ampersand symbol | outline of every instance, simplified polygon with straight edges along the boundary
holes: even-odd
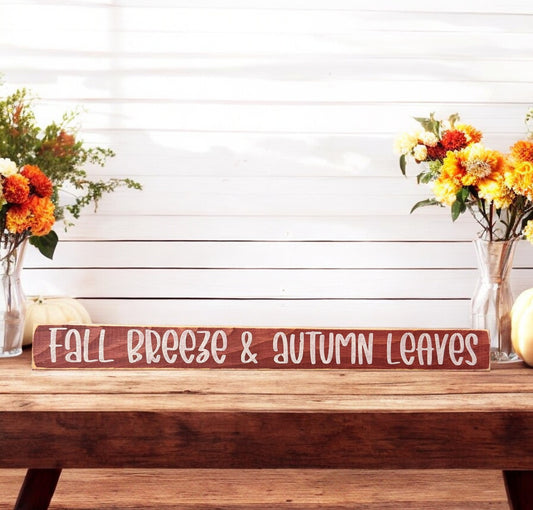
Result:
[[[241,341],[243,348],[241,355],[241,363],[250,363],[252,362],[257,364],[258,362],[256,359],[258,353],[252,354],[250,348],[253,338],[252,333],[248,331],[244,331],[241,336]]]

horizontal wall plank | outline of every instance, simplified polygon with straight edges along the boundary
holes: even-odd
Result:
[[[26,32],[25,47],[30,49],[54,51],[65,51],[65,36],[70,35],[69,44],[75,43],[77,52],[99,53],[103,56],[110,56],[112,52],[145,55],[167,53],[171,47],[174,53],[222,55],[275,55],[288,53],[310,55],[318,53],[401,57],[426,55],[431,53],[441,57],[457,58],[462,55],[469,57],[477,56],[481,51],[494,57],[504,57],[511,49],[516,56],[531,58],[529,49],[533,36],[527,32],[509,32],[505,34],[506,45],[502,46],[492,32],[465,31],[461,33],[453,32],[419,31],[411,32],[400,29],[395,30],[357,31],[324,34],[283,32],[266,33],[253,31],[220,33],[216,32],[174,33],[163,31],[120,31],[120,24],[112,25],[114,38],[99,37],[93,32],[83,30],[49,31],[45,41],[33,36],[34,32]],[[6,34],[9,42],[17,34]],[[424,44],[420,44],[422,32]],[[469,39],[469,44],[464,44],[465,39]]]
[[[183,99],[181,87],[162,97],[161,90],[167,90],[164,80],[180,78],[185,83],[195,79],[199,87],[198,94],[213,89],[212,80],[233,80],[238,84],[250,79],[259,84],[267,82],[278,89],[286,83],[292,88],[297,81],[307,88],[312,84],[320,88],[327,84],[338,88],[347,82],[380,80],[391,88],[408,80],[419,92],[449,80],[456,86],[462,83],[466,87],[469,81],[474,87],[484,83],[491,85],[530,83],[533,78],[533,70],[526,64],[528,57],[518,57],[511,53],[504,58],[487,54],[480,58],[465,56],[459,60],[431,54],[398,58],[365,55],[289,54],[248,56],[244,55],[196,55],[188,58],[182,54],[169,52],[161,55],[122,54],[113,58],[120,62],[120,66],[113,66],[109,59],[97,54],[86,53],[73,56],[69,53],[61,52],[50,53],[47,58],[26,49],[13,47],[2,55],[3,71],[12,85],[21,86],[34,82],[42,99],[57,99],[73,101],[112,98],[143,99],[134,86],[136,80],[148,81],[159,78],[156,90],[142,89],[147,98],[167,97],[171,100]],[[263,86],[261,91],[236,88],[243,95],[263,93],[262,100],[271,96],[269,90]],[[325,100],[331,103],[337,99],[331,94]],[[39,80],[35,82],[35,71],[39,71]],[[129,93],[128,97],[124,88],[127,84]],[[528,17],[521,17],[528,24]]]
[[[454,101],[443,103],[437,95],[429,104],[418,102],[399,102],[387,104],[363,102],[359,104],[342,103],[322,104],[271,103],[255,104],[204,103],[172,102],[124,102],[110,100],[106,102],[91,103],[90,110],[82,116],[84,129],[115,130],[139,130],[146,133],[157,130],[178,132],[225,132],[292,134],[387,134],[392,138],[398,133],[409,129],[413,122],[412,116],[424,116],[435,110],[437,116],[447,118],[449,114],[459,111],[463,120],[484,130],[491,126],[500,133],[507,133],[522,137],[525,130],[523,121],[530,102],[514,103],[509,95],[509,103],[493,103],[488,109],[487,102],[475,104],[463,102],[459,94]],[[37,116],[44,122],[59,118],[64,111],[77,105],[44,101],[36,107]],[[387,110],[387,122],[381,117],[384,106]],[[390,151],[388,143],[385,150]]]
[[[272,9],[284,9],[309,10],[309,9],[350,11],[368,7],[367,3],[362,5],[351,0],[336,0],[332,1],[320,0],[273,0],[265,7],[263,0],[225,0],[221,2],[217,0],[199,0],[194,4],[199,8],[238,8],[267,10]],[[480,6],[477,2],[466,2],[459,0],[450,0],[445,4],[432,6],[432,11],[439,13],[454,12],[465,12],[503,14],[513,12],[526,14],[533,12],[530,5],[525,4],[520,0],[512,0],[508,2],[504,0],[491,0],[490,7],[485,4]],[[401,11],[418,12],[424,12],[427,7],[427,2],[420,0],[407,0],[402,3]],[[372,3],[372,10],[385,11],[393,11],[397,3],[390,0],[378,0]],[[190,7],[190,3],[185,0],[179,0],[179,4],[171,0],[158,0],[154,5],[166,7],[171,6]],[[144,6],[144,0],[128,0],[128,5],[135,6]]]
[[[385,300],[319,300],[315,301],[301,300],[282,301],[278,300],[157,300],[135,299],[130,300],[110,299],[80,300],[90,313],[94,322],[106,324],[189,325],[215,326],[228,325],[238,326],[299,327],[387,327],[456,328],[470,326],[469,305],[468,300],[429,301],[425,300],[407,301]]]
[[[56,230],[62,240],[93,240],[97,239],[112,240],[302,240],[383,240],[387,241],[396,240],[455,240],[470,241],[475,237],[479,228],[473,219],[465,214],[453,224],[448,211],[440,208],[425,208],[410,215],[346,216],[258,216],[174,216],[166,214],[158,215],[151,214],[136,217],[132,221],[132,216],[115,213],[103,214],[100,210],[96,215],[87,210],[75,226],[64,232],[60,223],[56,225]]]
[[[111,269],[25,269],[23,278],[25,291],[29,294],[71,295],[77,297],[130,297],[214,299],[227,298],[250,299],[294,299],[307,298],[334,299],[464,299],[471,297],[478,273],[475,269],[456,270],[362,269],[304,269],[300,270],[258,269]],[[533,285],[533,269],[516,269],[512,274],[516,293]]]
[[[109,100],[109,90],[120,85],[120,106],[123,111],[125,102],[181,103],[199,103],[260,104],[293,103],[297,105],[320,103],[330,104],[375,102],[386,103],[404,102],[417,103],[437,102],[446,103],[462,102],[477,103],[497,102],[530,103],[531,80],[513,81],[494,77],[474,76],[468,81],[455,70],[446,73],[442,71],[436,76],[429,70],[413,79],[409,72],[416,64],[404,62],[404,69],[389,73],[387,77],[363,78],[359,75],[349,76],[344,72],[339,76],[325,80],[319,75],[304,77],[282,78],[257,70],[249,76],[232,70],[236,65],[228,62],[228,71],[190,70],[158,72],[149,69],[133,72],[105,73],[105,78],[97,78],[88,75],[86,80],[74,84],[66,75],[57,85],[55,73],[48,71],[49,83],[39,88],[43,100],[68,100],[73,103],[84,103]],[[11,82],[23,84],[29,80],[28,71],[15,72],[10,74]],[[361,67],[365,62],[347,62],[344,66]],[[304,65],[300,64],[304,75],[309,74]],[[309,68],[315,70],[313,63],[309,61]],[[278,66],[286,68],[287,64]],[[329,75],[331,70],[325,69]]]
[[[407,214],[415,203],[431,196],[430,187],[417,185],[415,179],[405,179],[400,175],[394,178],[339,177],[335,178],[241,177],[236,179],[220,177],[168,177],[163,180],[158,177],[142,176],[137,179],[143,184],[143,192],[122,188],[102,199],[98,207],[102,213],[114,212],[136,216],[154,214],[200,215],[240,215],[249,216],[272,215],[306,215]],[[70,192],[64,197],[70,199]],[[73,188],[72,195],[77,194]]]
[[[395,135],[372,135],[360,134],[348,135],[306,134],[302,135],[250,133],[179,133],[156,131],[120,131],[83,132],[83,140],[91,146],[98,145],[112,148],[117,154],[115,158],[110,159],[104,168],[97,166],[89,166],[90,174],[96,176],[117,175],[142,176],[146,175],[203,177],[207,176],[230,177],[348,177],[352,176],[369,177],[398,177],[400,173],[398,157],[392,150]],[[519,134],[485,133],[484,143],[489,147],[506,153],[512,144],[525,135],[525,129]],[[413,177],[421,168],[413,163],[408,166],[408,174]]]
[[[76,5],[74,9],[67,5],[43,4],[39,14],[47,19],[48,30],[69,32],[76,30],[104,33],[114,28],[119,32],[128,26],[128,31],[177,33],[206,32],[223,34],[246,33],[268,33],[315,34],[352,33],[356,31],[404,30],[408,32],[423,30],[435,32],[473,32],[500,30],[527,32],[529,28],[527,17],[523,13],[503,12],[497,17],[492,11],[470,12],[460,12],[456,9],[450,9],[437,17],[426,9],[415,13],[394,8],[394,3],[389,1],[390,9],[382,11],[354,1],[345,9],[331,9],[324,3],[318,8],[296,9],[286,5],[284,9],[262,8],[251,8],[247,5],[221,7],[219,1],[208,7],[199,7],[192,4],[179,6],[175,4],[163,6],[153,3],[150,9],[125,3],[118,5],[108,4]],[[32,16],[31,5],[5,1],[8,19],[29,18],[29,22],[20,28],[21,33],[39,29],[38,18]],[[5,29],[10,34],[10,24]],[[62,23],[67,17],[69,24]]]
[[[311,9],[324,11],[333,10],[350,11],[357,10],[375,10],[388,12],[393,11],[397,3],[391,0],[375,0],[370,9],[367,4],[360,4],[351,0],[272,0],[265,6],[264,0],[195,0],[194,7],[201,9],[213,8],[226,9],[248,9],[264,11],[268,11],[273,9],[285,11],[289,9],[293,10],[306,11]],[[501,15],[511,13],[532,14],[533,10],[529,4],[525,4],[522,0],[492,0],[490,5],[482,5],[477,2],[466,2],[462,0],[450,0],[444,4],[431,5],[431,11],[438,13],[460,12],[465,13],[487,13]],[[428,7],[427,2],[420,0],[405,0],[398,12],[426,12]],[[191,2],[187,0],[151,0],[149,5],[155,7],[171,7],[187,9],[191,7]],[[127,0],[123,5],[128,6],[147,7],[146,0]],[[100,2],[94,2],[93,6],[100,7],[108,5]],[[17,3],[13,0],[9,0],[5,3],[9,5]]]
[[[25,268],[104,268],[108,267],[127,268],[167,268],[180,269],[191,268],[302,269],[341,268],[348,269],[409,268],[460,269],[477,267],[474,248],[471,242],[270,242],[223,242],[217,241],[135,242],[61,242],[52,261],[43,257],[35,250],[26,250]],[[533,246],[524,240],[517,248],[514,267],[533,268]]]

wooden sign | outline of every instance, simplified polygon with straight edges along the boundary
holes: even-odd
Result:
[[[485,330],[361,329],[306,329],[179,327],[158,327],[66,324],[37,326],[33,340],[33,367],[41,369],[98,368],[130,369],[185,368],[294,369],[421,369],[486,370],[490,367],[488,334]]]

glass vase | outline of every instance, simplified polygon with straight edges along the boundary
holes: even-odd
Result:
[[[20,235],[3,233],[0,237],[0,261],[2,284],[0,291],[0,358],[16,356],[22,354],[22,349],[25,313],[25,298],[21,284],[21,275],[24,251],[27,243],[27,238]]]
[[[514,252],[519,238],[514,238],[509,240],[499,241],[489,241],[481,239],[475,239],[474,244],[478,262],[479,276],[471,301],[472,327],[476,329],[484,329],[488,330],[490,341],[490,357],[492,362],[500,362],[515,361],[517,357],[513,350],[511,340],[511,311],[513,304],[513,298],[510,283],[510,273],[513,263]]]

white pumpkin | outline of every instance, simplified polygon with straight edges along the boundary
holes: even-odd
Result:
[[[26,303],[26,313],[23,340],[23,345],[28,345],[32,344],[33,332],[36,326],[42,324],[65,324],[69,323],[84,324],[91,324],[91,319],[89,313],[79,302],[72,298],[62,297],[53,297],[48,298],[40,297],[30,298]]]
[[[533,288],[522,292],[515,301],[511,313],[511,338],[513,347],[518,356],[524,360],[528,365],[533,366]]]

